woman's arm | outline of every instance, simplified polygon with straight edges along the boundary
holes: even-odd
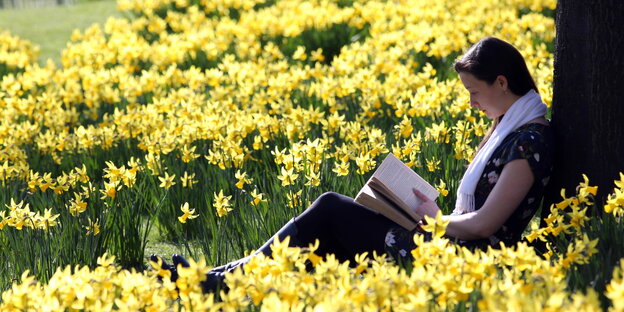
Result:
[[[450,215],[442,217],[446,220],[450,221],[447,227],[446,233],[451,236],[464,240],[470,240],[486,238],[495,233],[505,222],[519,205],[529,191],[534,181],[534,176],[526,159],[517,159],[510,162],[505,165],[496,184],[481,208],[477,211],[460,215]],[[434,217],[439,209],[435,202],[425,197],[422,193],[415,191],[416,195],[422,199],[423,203],[415,211],[421,215],[426,215]]]

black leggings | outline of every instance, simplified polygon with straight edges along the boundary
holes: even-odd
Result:
[[[333,254],[341,261],[352,260],[356,254],[375,251],[380,254],[385,252],[385,237],[388,230],[395,224],[384,216],[373,212],[358,204],[351,197],[332,192],[322,194],[316,199],[313,204],[294,220],[298,228],[297,239],[302,245],[312,243],[319,238],[320,245],[316,253],[320,255]]]
[[[300,215],[294,218],[293,222],[287,223],[275,236],[281,237],[285,235],[291,235],[291,245],[305,247],[319,239],[319,247],[315,252],[319,255],[324,256],[328,254],[333,254],[342,262],[349,260],[354,264],[354,255],[366,252],[371,253],[375,251],[379,254],[385,253],[385,237],[389,229],[394,226],[393,222],[381,215],[377,214],[358,204],[350,197],[335,193],[329,192],[318,197],[313,204]],[[246,264],[251,255],[213,269],[207,275],[206,280],[202,282],[202,288],[204,292],[208,292],[228,288],[223,283],[226,273]],[[270,255],[271,253],[270,245],[273,241],[272,237],[257,251]]]

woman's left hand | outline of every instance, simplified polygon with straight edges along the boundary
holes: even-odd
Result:
[[[421,192],[415,189],[413,189],[414,194],[423,202],[419,206],[414,209],[416,213],[422,216],[427,216],[435,218],[437,214],[440,210],[436,202],[432,200],[425,195]]]

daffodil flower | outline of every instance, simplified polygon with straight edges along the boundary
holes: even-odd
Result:
[[[189,205],[188,202],[185,202],[180,208],[183,213],[183,215],[178,217],[178,220],[182,223],[186,223],[187,219],[194,219],[200,216],[198,215],[200,214],[195,214],[195,209],[189,209]]]
[[[166,171],[164,177],[158,177],[158,178],[161,182],[161,184],[159,186],[163,188],[168,189],[172,186],[176,184],[176,183],[174,180],[176,175],[174,174],[170,176]]]

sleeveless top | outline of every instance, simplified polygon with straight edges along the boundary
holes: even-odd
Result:
[[[501,241],[506,245],[512,245],[521,240],[523,232],[541,204],[544,190],[551,176],[554,156],[554,142],[552,130],[549,126],[537,123],[529,123],[520,127],[508,135],[495,150],[486,165],[475,191],[475,204],[476,210],[481,208],[496,184],[503,169],[506,164],[516,159],[526,159],[532,171],[534,178],[533,184],[521,203],[504,223],[494,234],[487,238],[467,241],[449,237],[453,242],[471,249],[486,249],[490,246],[496,249]],[[416,247],[413,241],[413,235],[417,234],[429,236],[428,233],[421,233],[416,230],[409,231],[399,226],[394,226],[387,232],[385,241],[388,254],[395,258],[407,258],[411,257],[409,252]]]

